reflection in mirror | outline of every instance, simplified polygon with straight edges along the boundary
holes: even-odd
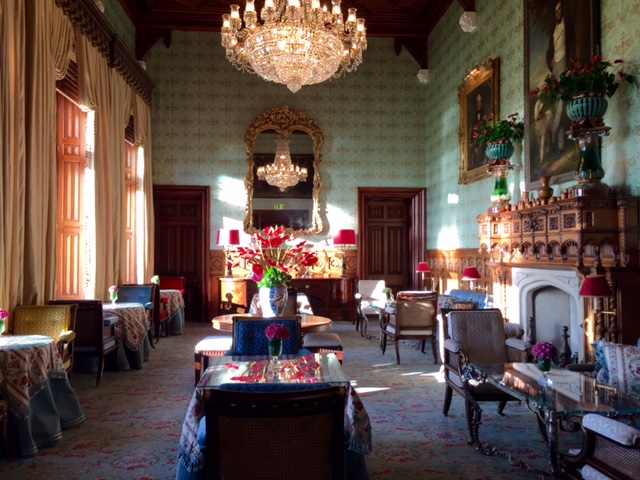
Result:
[[[322,229],[322,224],[319,214],[319,199],[321,184],[319,169],[323,139],[322,133],[314,121],[301,112],[291,112],[287,106],[271,110],[257,118],[248,129],[246,137],[249,167],[245,184],[247,190],[248,206],[244,225],[246,233],[252,233],[267,226],[282,225],[290,232],[298,235],[319,233]],[[267,182],[262,172],[273,166],[276,156],[278,140],[285,141],[288,147],[292,171],[307,169],[306,178],[297,178],[290,181],[290,185],[281,187],[272,185],[275,181]]]

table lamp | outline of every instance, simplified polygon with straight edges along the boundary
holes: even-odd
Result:
[[[581,297],[596,298],[614,297],[615,295],[608,282],[604,276],[598,275],[593,275],[585,278],[584,282],[580,290],[579,294]],[[599,309],[596,300],[594,304],[594,315],[602,314],[617,315],[616,310],[615,309],[610,311]]]
[[[356,235],[355,230],[351,229],[342,229],[344,230],[339,230],[337,234],[334,239],[334,245],[339,246],[343,252],[342,263],[342,277],[347,277],[347,263],[346,252],[349,246],[356,246]]]
[[[239,245],[240,243],[240,239],[239,230],[235,229],[219,229],[217,233],[217,245],[222,246],[225,252],[226,270],[226,277],[232,277],[232,266],[233,264],[231,256],[232,246]]]
[[[427,286],[426,281],[427,274],[431,272],[431,271],[427,262],[419,262],[417,268],[416,272],[421,274],[422,278],[423,286],[425,290],[428,290]]]
[[[461,279],[461,281],[469,281],[470,283],[470,290],[473,289],[473,282],[481,279],[481,276],[479,272],[476,267],[469,267],[464,269],[463,275]]]

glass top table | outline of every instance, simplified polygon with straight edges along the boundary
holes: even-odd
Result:
[[[504,364],[468,364],[465,372],[468,380],[489,382],[506,392],[523,401],[532,412],[536,414],[541,431],[547,440],[550,464],[548,469],[542,473],[556,479],[558,475],[558,430],[575,431],[580,428],[582,416],[588,413],[594,413],[616,418],[621,417],[635,418],[640,415],[640,399],[627,394],[615,388],[600,384],[593,379],[577,372],[556,368],[545,374],[538,369],[536,364],[522,363],[508,363]],[[490,450],[476,439],[477,446],[484,451]],[[477,421],[480,425],[480,411],[477,403],[474,407],[478,416]]]
[[[216,388],[223,384],[232,383],[328,383],[347,386],[349,383],[335,354],[313,354],[309,355],[281,355],[275,365],[270,356],[234,356],[214,357],[210,359],[209,365],[196,387],[200,389]]]

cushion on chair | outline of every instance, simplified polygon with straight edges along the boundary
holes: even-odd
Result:
[[[638,445],[640,441],[640,430],[617,420],[597,414],[588,414],[583,417],[582,426],[587,428],[608,438],[622,445],[631,446]]]
[[[281,324],[286,326],[290,333],[290,338],[283,342],[282,354],[297,354],[300,348],[300,336],[299,319],[286,318],[282,317],[275,317],[271,319],[264,319],[234,318],[234,342],[232,347],[234,355],[268,355],[268,340],[266,336],[266,330],[269,325],[273,323]]]
[[[606,378],[606,384],[636,397],[640,397],[640,347],[622,344],[604,342],[601,346],[602,348],[603,372],[600,372],[596,378],[599,380]]]

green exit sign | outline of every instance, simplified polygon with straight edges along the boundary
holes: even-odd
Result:
[[[283,210],[284,208],[284,204],[280,203],[276,204],[274,204],[274,209],[279,210]]]

